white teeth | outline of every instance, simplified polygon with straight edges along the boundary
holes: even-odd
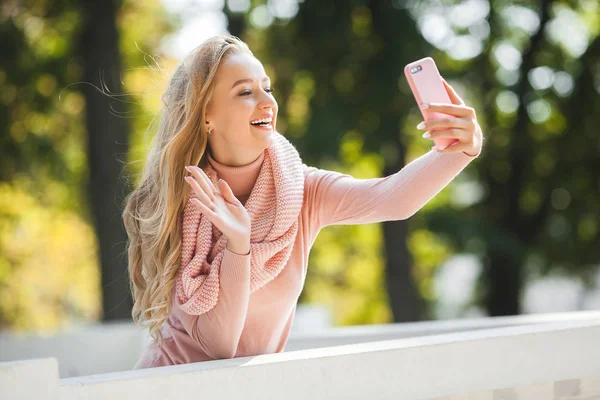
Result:
[[[266,118],[255,120],[256,121],[251,121],[251,124],[267,123],[271,123],[272,122],[272,118],[268,117],[270,118]]]

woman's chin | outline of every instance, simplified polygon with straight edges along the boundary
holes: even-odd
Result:
[[[251,125],[251,129],[253,132],[267,134],[271,133],[275,129],[273,129],[272,125],[262,126],[257,126]]]
[[[272,136],[273,136],[274,129],[272,128],[266,129],[268,128],[260,127],[254,127],[251,130],[252,135],[258,140],[268,140],[270,141]]]

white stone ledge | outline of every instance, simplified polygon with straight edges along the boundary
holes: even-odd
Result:
[[[600,320],[587,321],[573,321],[472,331],[297,351],[258,356],[65,379],[61,379],[60,400],[88,399],[92,400],[111,399],[146,400],[197,397],[227,399],[256,399],[273,398],[321,400],[334,398],[377,399],[466,399],[465,393],[479,393],[478,398],[495,398],[482,396],[493,395],[503,388],[544,388],[556,381],[562,382],[600,377]]]
[[[377,341],[391,340],[401,338],[418,337],[468,331],[518,326],[534,325],[572,321],[589,321],[600,320],[600,311],[580,311],[576,312],[526,315],[465,319],[440,320],[405,323],[364,325],[358,326],[336,327],[317,332],[291,336],[284,350],[289,351]]]
[[[42,334],[18,334],[4,333],[0,334],[0,361],[10,361],[26,359],[52,357],[58,360],[60,377],[78,376],[131,369],[141,354],[144,334],[143,330],[131,323],[109,322],[104,324],[76,326],[65,330],[57,334],[46,336]]]
[[[46,359],[34,359],[0,363],[0,398],[8,400],[35,399],[59,400],[59,388],[58,365],[56,359],[48,358]]]
[[[573,379],[549,381],[530,385],[511,387],[452,396],[445,396],[431,400],[593,400],[600,399],[600,375],[587,377],[579,379]]]
[[[129,370],[134,366],[140,355],[147,335],[145,331],[131,323],[113,323],[88,325],[72,327],[58,334],[46,337],[38,334],[20,335],[0,332],[0,361],[11,361],[23,359],[50,357],[57,358],[59,365],[59,377],[64,378]],[[456,332],[498,328],[512,326],[537,325],[565,321],[585,321],[600,320],[600,311],[581,311],[567,313],[539,314],[486,318],[428,321],[409,323],[339,327],[323,329],[313,333],[292,332],[285,349],[286,352],[300,350],[413,337],[418,337]]]

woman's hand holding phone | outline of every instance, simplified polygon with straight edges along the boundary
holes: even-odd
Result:
[[[456,143],[450,145],[443,149],[437,149],[435,145],[431,149],[443,153],[452,153],[462,151],[466,154],[473,157],[479,155],[483,144],[483,135],[477,120],[476,113],[473,108],[466,106],[464,102],[452,87],[442,78],[443,83],[453,104],[441,104],[437,103],[425,104],[420,105],[421,109],[426,109],[431,112],[436,112],[450,115],[453,117],[431,119],[421,122],[417,127],[418,129],[425,130],[423,137],[430,140],[442,138],[457,139]]]
[[[421,109],[424,120],[416,128],[427,131],[423,137],[434,141],[435,145],[431,149],[444,153],[458,152],[462,151],[466,154],[473,157],[479,155],[482,147],[483,137],[474,109],[465,105],[463,101],[453,88],[442,78],[434,61],[430,56],[405,65],[404,72],[408,83],[417,103]]]

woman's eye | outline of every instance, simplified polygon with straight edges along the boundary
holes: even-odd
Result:
[[[239,94],[240,96],[244,96],[252,94],[252,92],[248,90]],[[266,88],[265,91],[271,94],[273,93],[273,89],[271,88]]]

